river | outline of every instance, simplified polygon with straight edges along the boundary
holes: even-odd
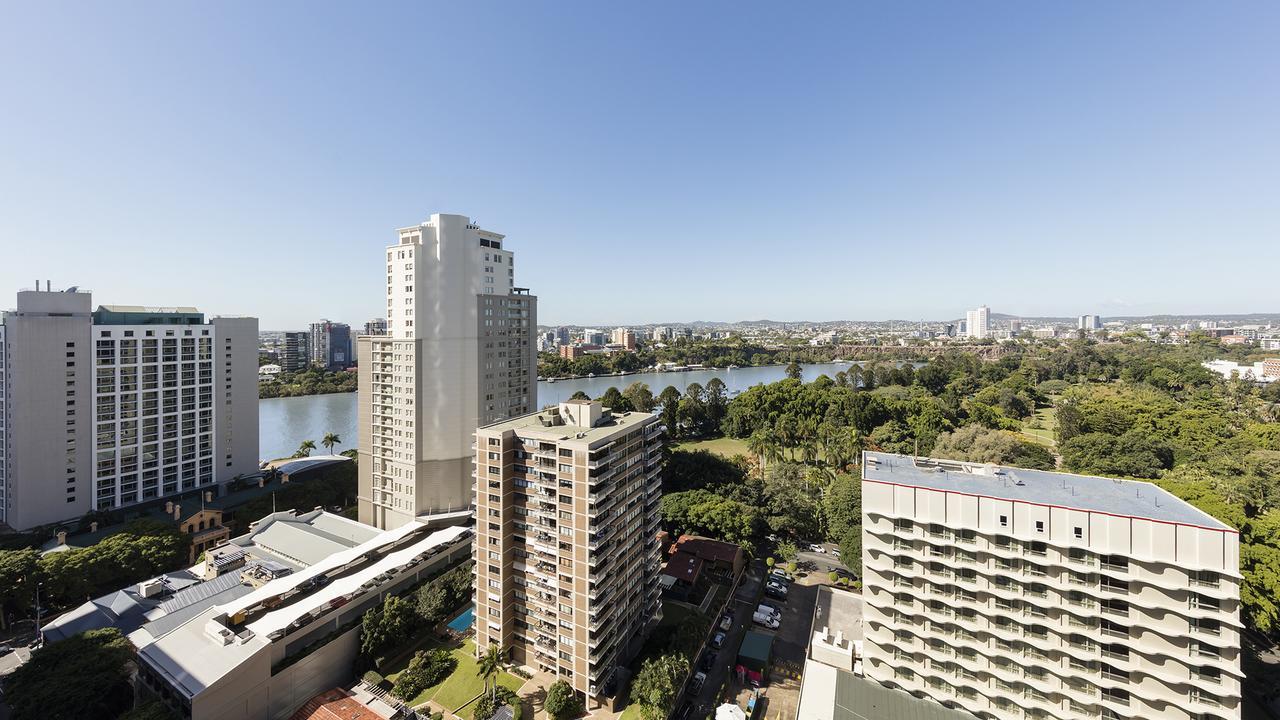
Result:
[[[320,441],[327,432],[335,432],[343,441],[333,449],[337,452],[357,447],[357,393],[342,393],[290,398],[260,399],[260,457],[266,460],[291,455],[305,439],[313,440],[321,453]],[[621,389],[634,382],[646,382],[655,395],[671,385],[683,393],[688,385],[695,382],[704,385],[713,378],[720,378],[731,395],[758,384],[777,381],[785,377],[785,366],[773,366],[679,372],[650,372],[627,375],[538,382],[537,407],[562,402],[581,389],[592,397],[599,397],[610,387]],[[803,364],[803,378],[811,381],[821,374],[832,376],[838,371],[849,367],[849,363]]]

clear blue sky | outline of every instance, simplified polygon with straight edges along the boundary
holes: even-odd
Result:
[[[194,304],[212,313],[259,315],[264,329],[294,329],[322,316],[359,325],[382,310],[381,250],[401,227],[437,211],[464,213],[506,236],[517,255],[517,281],[539,295],[544,323],[601,324],[691,320],[953,318],[981,303],[1014,314],[1280,311],[1280,4],[1273,2],[946,2],[932,3],[360,3],[306,2],[8,3],[0,12],[0,308],[37,278],[92,288],[99,303]]]

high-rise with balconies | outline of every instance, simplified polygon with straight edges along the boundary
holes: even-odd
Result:
[[[862,483],[864,584],[865,676],[986,718],[1160,718],[1170,720],[1224,720],[1241,718],[1240,585],[1238,532],[1151,483],[865,452]]]
[[[508,651],[510,661],[564,678],[582,695],[595,701],[617,690],[612,681],[615,668],[625,663],[632,638],[646,631],[658,607],[660,549],[656,539],[660,518],[663,429],[655,414],[634,412],[613,413],[597,401],[579,400],[479,428],[476,432],[476,469],[475,622],[478,653],[495,644]]]
[[[18,292],[16,309],[4,313],[0,341],[0,520],[13,528],[24,529],[78,518],[90,511],[103,511],[156,501],[170,495],[223,484],[258,467],[257,319],[216,317],[209,320],[195,308],[149,308],[137,306],[93,306],[90,292],[68,291],[32,290]]]
[[[398,230],[398,243],[386,248],[387,335],[359,337],[359,520],[383,529],[394,528],[421,515],[468,510],[473,502],[473,434],[476,427],[532,411],[536,406],[536,298],[514,284],[514,253],[504,248],[504,236],[478,227],[462,215],[434,214],[427,222]]]

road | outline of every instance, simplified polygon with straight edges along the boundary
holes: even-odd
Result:
[[[731,672],[745,631],[752,626],[751,618],[756,604],[755,599],[759,594],[764,568],[763,563],[754,563],[744,570],[744,575],[730,606],[734,611],[734,620],[722,646],[717,652],[715,663],[707,673],[707,678],[698,694],[686,694],[680,708],[687,704],[710,711],[718,702],[717,694],[727,674]],[[701,670],[702,656],[711,651],[709,646],[704,648],[695,661],[694,673]],[[722,616],[716,616],[711,619],[718,627]],[[691,712],[688,717],[702,717],[697,712]],[[676,717],[681,717],[678,711]]]

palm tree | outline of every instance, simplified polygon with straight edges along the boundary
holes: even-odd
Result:
[[[501,670],[503,658],[503,652],[501,646],[493,643],[478,660],[477,667],[477,674],[483,678],[486,692],[490,690],[489,681],[497,676]],[[496,699],[496,684],[495,680],[492,690]]]
[[[341,439],[339,435],[332,432],[327,432],[324,437],[321,444],[332,454],[333,445],[341,444]]]
[[[773,440],[764,430],[757,430],[750,435],[747,440],[748,451],[757,456],[762,480],[764,476],[765,466],[768,458],[772,453]]]
[[[316,444],[311,440],[304,440],[301,444],[296,454],[297,457],[308,457],[311,451],[316,450]]]

